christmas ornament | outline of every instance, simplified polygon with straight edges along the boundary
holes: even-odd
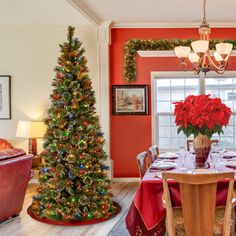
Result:
[[[75,214],[76,221],[77,220],[81,220],[82,218],[82,216],[79,212]]]
[[[68,92],[64,92],[62,95],[62,99],[66,102],[70,100],[71,98],[71,94]]]
[[[60,149],[60,155],[64,157],[66,156],[66,151],[62,149],[61,151]]]
[[[49,172],[49,168],[45,167],[44,167],[42,168],[41,169],[41,173],[48,173]]]
[[[78,144],[81,149],[86,149],[87,148],[87,144],[86,141],[82,140],[80,140]]]

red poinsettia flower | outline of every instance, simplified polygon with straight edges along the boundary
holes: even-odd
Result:
[[[205,134],[211,137],[213,133],[217,132],[219,134],[223,132],[222,127],[228,125],[231,114],[231,109],[224,104],[222,102],[220,98],[212,98],[208,95],[203,94],[197,96],[191,95],[187,97],[184,101],[175,102],[175,108],[174,112],[176,125],[179,126],[178,132],[182,131],[188,136],[193,133],[195,137],[198,133]]]

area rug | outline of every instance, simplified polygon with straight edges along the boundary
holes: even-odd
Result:
[[[129,236],[129,234],[126,228],[125,219],[125,218],[127,214],[128,210],[121,216],[121,217],[117,223],[115,224],[111,230],[107,235],[108,236]]]

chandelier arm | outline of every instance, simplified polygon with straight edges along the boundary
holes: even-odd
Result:
[[[208,49],[207,56],[207,57],[209,61],[211,66],[213,66],[213,68],[216,72],[219,71],[224,71],[225,67],[226,68],[228,64],[225,60],[224,63],[225,64],[218,66],[217,66],[211,58],[209,54],[209,50]]]
[[[195,75],[198,75],[199,74],[201,70],[200,69],[200,64],[198,63],[193,63],[193,69],[192,69]]]

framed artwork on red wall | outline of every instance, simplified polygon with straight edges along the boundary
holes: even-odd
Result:
[[[112,114],[115,115],[148,115],[148,85],[113,85],[112,88]]]
[[[7,75],[0,75],[0,120],[4,120],[11,119],[11,76]]]

